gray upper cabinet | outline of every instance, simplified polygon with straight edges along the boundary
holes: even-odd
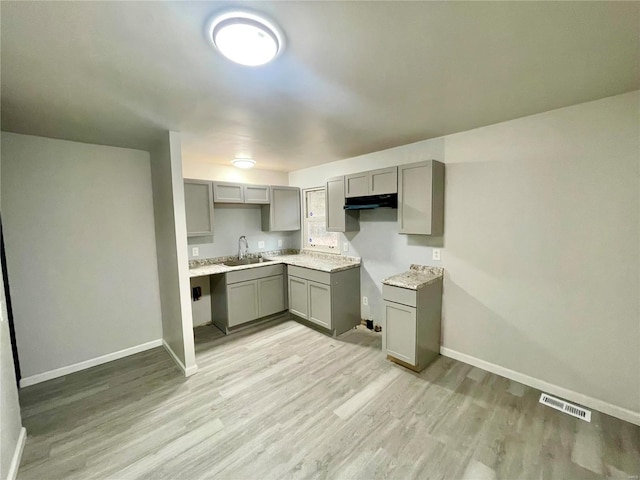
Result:
[[[213,201],[212,186],[211,182],[199,180],[185,179],[184,182],[185,207],[187,230],[187,235],[190,237],[194,236],[213,235]]]
[[[270,204],[270,190],[269,186],[265,185],[243,185],[244,193],[244,202],[250,204]]]
[[[349,198],[374,195],[388,194],[397,193],[398,189],[397,178],[397,167],[386,168],[349,175],[345,176],[345,197]]]
[[[214,202],[219,203],[244,203],[244,186],[245,185],[225,182],[213,182],[213,190]]]
[[[398,166],[398,212],[399,234],[416,234],[442,236],[444,228],[444,163],[433,160]]]
[[[325,186],[326,190],[326,230],[332,232],[350,232],[359,230],[358,211],[344,211],[345,197],[345,176],[340,176],[328,179]]]
[[[388,168],[380,169],[368,172],[369,190],[368,195],[376,195],[397,193],[398,189],[397,174],[398,170],[397,167],[390,167]]]
[[[348,198],[365,196],[369,195],[368,190],[369,181],[368,176],[368,172],[363,172],[361,173],[353,174],[345,176],[345,197]]]
[[[296,231],[301,229],[301,206],[300,189],[296,187],[270,186],[270,204],[262,206],[262,231]]]
[[[237,183],[221,182],[213,182],[213,190],[214,202],[219,203],[235,203],[258,204],[270,204],[270,187],[266,185],[253,185]]]

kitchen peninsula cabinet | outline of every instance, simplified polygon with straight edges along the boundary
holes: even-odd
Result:
[[[444,228],[444,164],[435,160],[431,160],[423,162],[398,166],[398,225],[400,234],[414,234],[442,236]]]
[[[360,323],[360,268],[355,268],[329,273],[296,266],[288,266],[288,275],[289,311],[296,316],[338,335],[354,327]]]
[[[389,359],[413,370],[420,371],[439,355],[441,334],[442,292],[442,269],[438,267],[431,267],[412,265],[410,271],[389,278],[383,281],[382,289],[385,310],[383,332],[383,346]]]
[[[228,334],[233,328],[258,319],[282,312],[287,308],[285,300],[284,268],[282,264],[268,265],[210,276],[212,307],[212,322],[223,331]]]
[[[187,230],[188,237],[199,236],[213,235],[213,203],[212,186],[211,182],[191,179],[184,179],[184,185],[185,207]]]

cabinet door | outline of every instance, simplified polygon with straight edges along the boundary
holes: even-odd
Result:
[[[187,230],[188,236],[192,236],[213,235],[213,208],[212,189],[211,182],[194,180],[186,180],[184,183],[185,207]]]
[[[289,276],[288,281],[289,307],[290,312],[304,319],[308,319],[308,284],[306,280],[295,277]]]
[[[345,176],[345,197],[347,198],[365,196],[369,195],[369,185],[368,172],[361,172],[363,173],[354,174]]]
[[[386,346],[387,354],[414,366],[416,365],[416,309],[412,307],[385,301],[386,339]]]
[[[244,202],[248,204],[270,204],[269,190],[269,186],[265,185],[244,185]]]
[[[333,232],[345,232],[346,227],[344,205],[345,201],[344,186],[344,176],[327,179],[326,186],[326,197],[325,201],[326,209],[326,230]]]
[[[368,176],[369,184],[369,195],[376,195],[397,193],[398,189],[397,178],[397,166],[388,168],[371,171]]]
[[[285,187],[271,186],[271,203],[269,207],[270,210],[268,231],[295,231],[300,230],[301,220],[300,189],[293,187]]]
[[[285,310],[284,287],[284,279],[283,275],[279,275],[265,278],[258,279],[259,316],[262,317],[274,314]]]
[[[257,280],[251,281],[232,284],[227,286],[228,307],[228,323],[229,327],[235,326],[254,320],[258,318],[258,297]]]
[[[332,324],[331,319],[331,286],[311,281],[308,281],[309,315],[308,320],[309,320],[323,327],[330,329]]]
[[[244,185],[231,183],[219,182],[213,182],[213,190],[214,202],[221,203],[244,203]]]
[[[398,166],[398,211],[399,233],[408,234],[443,235],[444,197],[444,164],[433,160],[414,164]]]

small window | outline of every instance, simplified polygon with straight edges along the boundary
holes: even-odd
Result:
[[[326,212],[325,203],[326,197],[325,188],[321,187],[319,188],[308,189],[303,191],[304,205],[304,212],[303,247],[306,249],[315,250],[339,254],[338,244],[339,238],[339,233],[326,231]]]

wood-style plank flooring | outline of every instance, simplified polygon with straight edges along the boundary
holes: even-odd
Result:
[[[640,474],[640,427],[594,412],[591,424],[538,404],[539,391],[442,356],[420,375],[387,361],[381,350],[381,335],[360,327],[334,339],[291,320],[272,322],[225,337],[212,326],[196,328],[198,374],[186,380],[163,349],[159,348],[21,390],[22,416],[28,435],[18,479],[186,479],[350,478],[491,479],[539,478],[558,479],[637,479]]]

